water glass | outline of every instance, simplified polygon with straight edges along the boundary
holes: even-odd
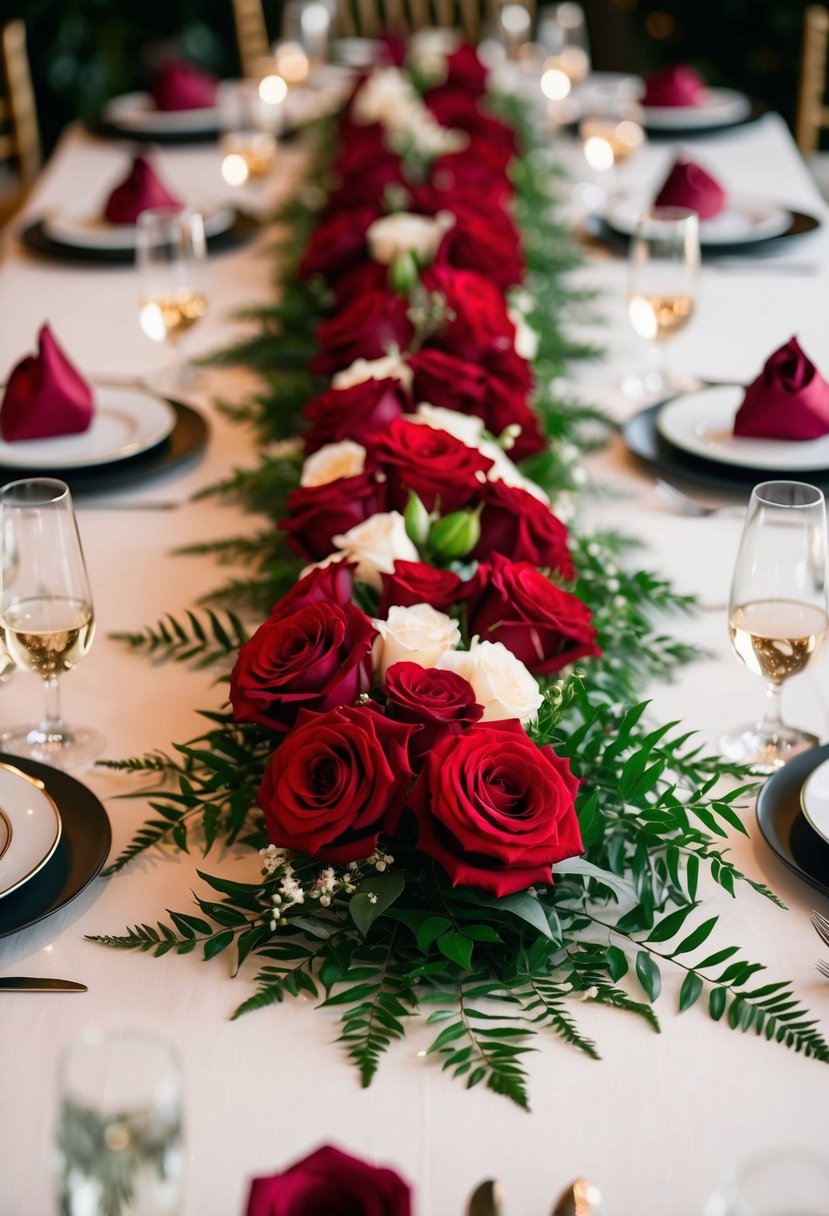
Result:
[[[56,1140],[58,1207],[61,1216],[180,1216],[183,1211],[183,1166],[180,1070],[172,1047],[161,1039],[142,1033],[105,1034],[95,1029],[70,1046],[62,1061],[59,1078],[59,1104]]]
[[[734,1173],[706,1202],[703,1216],[829,1216],[829,1159],[820,1154],[803,1149],[782,1149],[751,1160],[738,1168]]]
[[[167,344],[171,356],[167,371],[172,387],[181,387],[186,381],[185,369],[179,354],[179,345],[184,335],[204,317],[207,311],[207,250],[203,215],[187,207],[163,207],[143,211],[138,217],[136,233],[136,263],[139,291],[139,320],[143,332],[156,343]]]

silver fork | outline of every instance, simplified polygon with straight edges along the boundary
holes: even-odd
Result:
[[[720,506],[707,506],[698,502],[672,484],[661,479],[656,479],[655,486],[657,495],[674,508],[678,513],[695,518],[707,518],[726,513],[744,512],[744,505],[728,504]]]
[[[815,910],[810,913],[810,921],[816,931],[821,939],[825,944],[829,945],[829,920],[824,916]]]

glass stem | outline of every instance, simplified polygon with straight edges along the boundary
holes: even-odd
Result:
[[[767,694],[766,709],[762,720],[758,729],[768,738],[777,738],[783,725],[781,710],[782,683],[769,682],[767,686]]]
[[[59,677],[54,675],[43,680],[43,684],[45,703],[45,715],[39,729],[49,739],[60,739],[64,733],[64,725],[60,705],[60,690]]]

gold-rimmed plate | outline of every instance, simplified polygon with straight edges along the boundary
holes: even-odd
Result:
[[[0,763],[0,812],[6,828],[5,846],[0,838],[0,900],[22,887],[47,864],[57,848],[60,840],[62,827],[57,805],[40,780],[26,774],[12,764]]]

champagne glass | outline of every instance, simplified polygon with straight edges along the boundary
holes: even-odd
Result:
[[[559,71],[565,75],[571,87],[575,87],[582,83],[589,74],[591,65],[588,37],[584,12],[579,4],[566,0],[562,3],[542,6],[538,13],[536,39],[547,57],[544,70]]]
[[[827,530],[824,497],[818,488],[795,481],[770,481],[753,488],[735,567],[729,603],[729,631],[734,652],[751,671],[767,679],[767,706],[762,721],[723,736],[720,743],[723,754],[770,773],[795,754],[819,743],[814,735],[783,724],[780,705],[783,682],[815,663],[822,651],[829,622],[827,596]]]
[[[159,343],[167,343],[172,353],[166,374],[175,387],[181,387],[186,380],[178,346],[181,339],[207,312],[206,269],[206,243],[203,216],[189,208],[163,207],[142,211],[137,220],[136,255],[140,297],[140,323],[145,335]]]
[[[180,1069],[172,1047],[161,1039],[138,1033],[105,1034],[93,1029],[66,1051],[59,1071],[59,1103],[56,1133],[58,1207],[63,1216],[181,1216],[183,1209],[183,1167]]]
[[[586,162],[593,175],[592,180],[582,184],[578,191],[588,209],[599,213],[603,212],[616,186],[618,170],[645,142],[641,107],[624,87],[613,85],[590,87],[581,103],[582,114],[579,124],[579,132]],[[555,74],[551,78],[547,68],[542,76],[542,92],[552,78],[554,83],[558,78]]]
[[[66,769],[93,759],[103,749],[104,737],[96,730],[84,727],[71,728],[64,723],[60,710],[59,679],[89,651],[95,631],[92,598],[69,488],[61,481],[48,477],[13,482],[0,488],[0,537],[3,546],[0,567],[0,624],[6,646],[17,664],[42,678],[45,700],[45,716],[38,726],[20,728],[0,736],[0,745],[6,751]]]
[[[694,314],[700,255],[698,214],[690,209],[674,207],[654,207],[642,216],[631,239],[629,259],[628,312],[634,331],[650,343],[650,365],[646,371],[625,376],[621,388],[628,397],[639,398],[667,396],[690,386],[689,382],[669,372],[663,346],[686,327]]]

